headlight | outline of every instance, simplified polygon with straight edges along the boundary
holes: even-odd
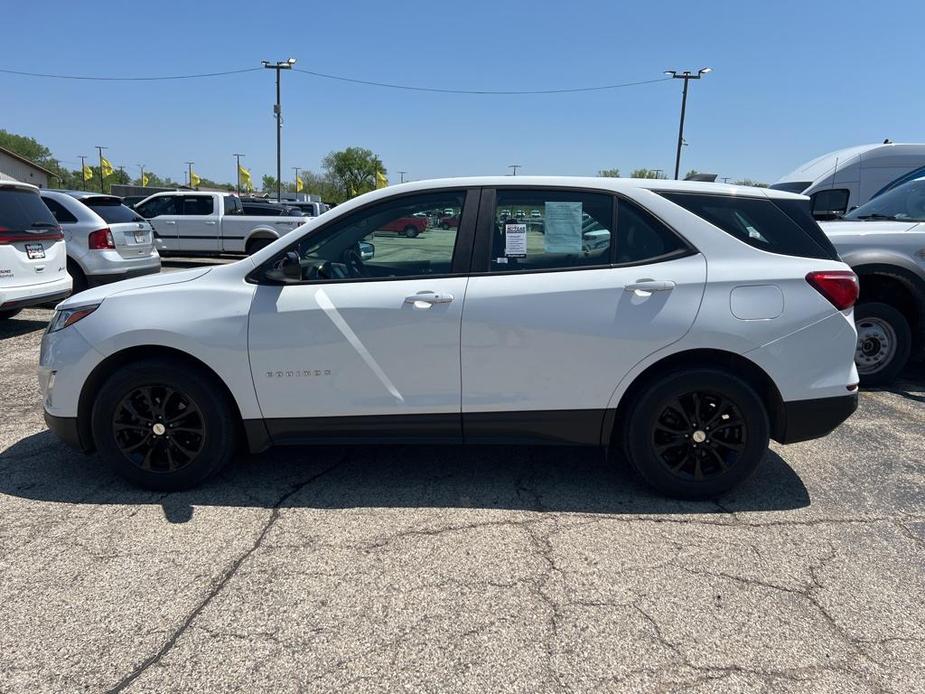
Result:
[[[58,331],[71,325],[81,320],[92,313],[98,308],[100,304],[57,310],[49,324],[48,331],[49,333]]]

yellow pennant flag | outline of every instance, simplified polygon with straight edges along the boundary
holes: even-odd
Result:
[[[194,171],[190,170],[190,183],[191,187],[197,187],[200,185],[201,179]]]
[[[92,170],[90,166],[85,164],[82,169],[82,173],[84,181],[88,181],[93,178],[93,174]]]
[[[382,171],[377,170],[376,175],[376,180],[375,185],[376,189],[380,189],[388,186],[388,179]]]
[[[114,170],[112,164],[105,158],[101,158],[101,168],[103,176],[106,177],[112,175]]]
[[[147,186],[149,181],[149,178],[147,174],[143,174],[141,182],[142,186]]]
[[[301,192],[304,188],[303,182],[301,178],[300,177],[296,177],[295,188],[296,188],[296,192]]]
[[[244,185],[245,189],[251,189],[252,185],[251,172],[242,165],[239,164],[238,169],[241,181]]]

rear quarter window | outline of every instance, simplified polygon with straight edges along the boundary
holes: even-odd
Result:
[[[812,218],[809,209],[809,202],[805,200],[777,200],[723,195],[662,192],[663,197],[712,224],[728,234],[749,245],[768,252],[784,255],[838,260],[838,256],[834,248]]]

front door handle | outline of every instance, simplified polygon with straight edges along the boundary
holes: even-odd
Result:
[[[170,220],[162,220],[161,224],[162,223],[168,225],[175,225],[176,223],[176,221]]]
[[[665,280],[640,279],[633,283],[627,284],[623,289],[628,292],[644,292],[648,293],[662,291],[671,291],[676,285],[675,281]]]
[[[213,220],[214,221],[205,221],[205,224],[208,225],[216,225],[217,223],[217,222]]]
[[[454,298],[453,294],[444,293],[440,293],[429,291],[423,291],[413,295],[405,297],[404,304],[417,304],[419,303],[431,305],[436,304],[444,304],[452,302]]]

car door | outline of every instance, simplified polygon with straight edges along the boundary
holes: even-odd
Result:
[[[704,292],[705,259],[644,208],[606,192],[560,189],[503,188],[482,191],[478,233],[463,317],[461,348],[463,423],[466,441],[555,441],[588,444],[599,443],[603,416],[616,385],[640,360],[682,337],[692,325]],[[527,220],[516,216],[516,209],[541,209],[541,218]]]
[[[221,250],[221,243],[218,211],[216,207],[216,196],[209,194],[190,194],[182,196],[182,212],[177,221],[178,246],[180,251],[201,252],[217,252]]]
[[[258,284],[248,322],[250,360],[257,397],[274,441],[348,438],[358,435],[391,440],[413,438],[460,440],[460,327],[477,206],[478,190],[449,189],[396,196],[344,214],[298,239],[251,275]],[[399,218],[451,204],[465,209],[460,230],[429,229],[413,238],[375,233]],[[288,255],[299,260],[301,279],[286,281],[279,264]]]
[[[175,252],[179,250],[178,230],[178,221],[182,216],[182,204],[178,196],[170,195],[153,197],[142,203],[137,204],[135,209],[139,214],[150,222],[154,233],[155,246],[158,251]]]

